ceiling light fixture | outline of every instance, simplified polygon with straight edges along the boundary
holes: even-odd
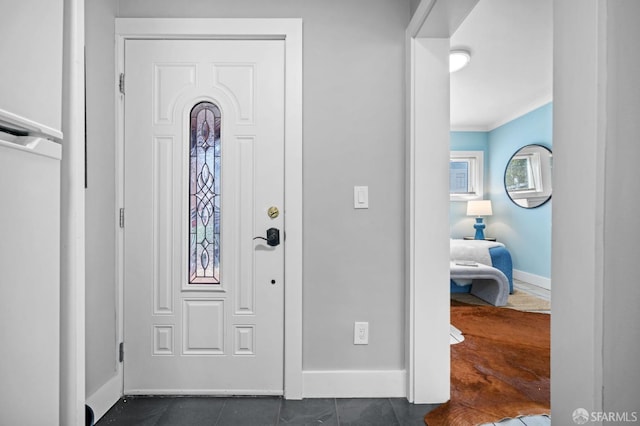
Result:
[[[458,71],[468,65],[470,61],[471,57],[470,52],[466,50],[451,50],[449,58],[449,69],[451,73]]]

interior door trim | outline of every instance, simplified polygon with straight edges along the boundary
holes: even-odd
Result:
[[[446,226],[434,230],[430,223],[448,223],[449,201],[448,186],[431,184],[446,181],[449,167],[450,99],[450,75],[448,69],[448,58],[451,36],[479,0],[421,0],[407,28],[405,36],[406,118],[405,125],[406,155],[406,261],[406,342],[405,363],[407,371],[407,399],[414,403],[442,403],[450,399],[450,348],[449,339],[450,316],[449,288],[442,284],[449,282],[449,230]]]
[[[117,18],[115,22],[116,76],[124,72],[124,47],[126,39],[246,39],[250,40],[281,39],[285,41],[285,171],[284,195],[285,203],[281,210],[285,215],[283,234],[287,236],[284,246],[284,275],[286,284],[284,290],[284,398],[289,399],[302,399],[302,288],[303,266],[302,221],[302,56],[302,19],[193,19]],[[124,206],[124,95],[120,91],[118,85],[114,83],[114,94],[116,102],[116,209],[114,217],[118,217],[120,208]],[[117,287],[117,331],[119,342],[124,338],[124,232],[114,220],[117,239],[116,249]],[[118,377],[121,393],[124,385],[122,364],[118,364]]]

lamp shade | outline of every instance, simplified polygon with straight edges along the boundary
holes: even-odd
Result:
[[[467,216],[488,216],[492,215],[492,208],[490,200],[478,200],[474,201],[468,201],[467,206]]]

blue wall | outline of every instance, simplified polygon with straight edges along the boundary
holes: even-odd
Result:
[[[524,209],[514,204],[508,197],[504,189],[503,177],[505,168],[512,155],[520,148],[529,144],[540,144],[552,149],[552,104],[549,103],[489,132],[451,132],[451,150],[485,150],[485,199],[492,199],[493,216],[486,218],[487,227],[484,235],[495,237],[501,242],[505,244],[512,254],[514,269],[546,278],[550,278],[551,266],[551,201],[540,207],[533,209]],[[465,216],[466,202],[451,202],[450,215],[451,236],[458,239],[463,235],[472,235],[473,219]]]

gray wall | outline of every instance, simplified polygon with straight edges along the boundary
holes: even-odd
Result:
[[[193,17],[228,18],[295,17],[304,19],[304,198],[303,369],[308,370],[396,370],[404,368],[404,195],[404,34],[410,15],[408,0],[332,0],[319,2],[314,0],[251,0],[185,1],[131,0],[115,2],[103,0],[87,3],[87,96],[89,183],[87,198],[87,379],[89,394],[115,374],[115,332],[114,187],[113,14],[122,17]],[[370,210],[353,210],[353,185],[369,185]],[[355,321],[368,321],[370,325],[370,345],[353,346],[353,326]]]
[[[412,17],[417,8],[421,1],[422,0],[410,0],[410,13]]]
[[[0,0],[0,9],[2,13],[0,20],[0,51],[2,55],[2,66],[0,66],[0,109],[35,122],[39,125],[46,126],[59,133],[62,129],[61,112],[63,53],[63,1],[24,0],[22,1]],[[47,72],[42,73],[42,64],[46,64]]]
[[[93,0],[86,2],[85,14],[86,72],[87,181],[88,185],[85,195],[86,249],[86,395],[91,395],[110,378],[116,375],[116,287],[115,242],[115,110],[114,19],[117,3],[113,0]]]

